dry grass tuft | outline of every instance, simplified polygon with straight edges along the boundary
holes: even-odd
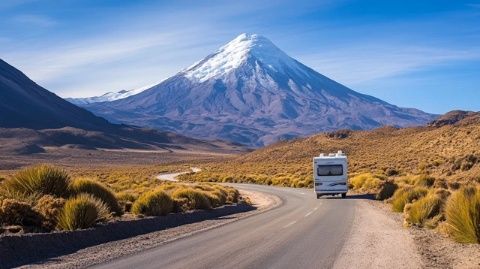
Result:
[[[364,173],[354,176],[349,179],[349,184],[352,188],[353,190],[362,192],[373,193],[378,191],[381,187],[383,183],[383,177],[379,175],[375,175],[371,173]]]
[[[480,187],[467,186],[469,187],[464,187],[453,193],[447,203],[445,212],[446,216],[447,231],[457,242],[466,243],[480,243]]]
[[[39,227],[42,221],[42,217],[38,213],[33,210],[31,205],[27,203],[20,201],[12,199],[6,199],[0,202],[0,224],[9,225],[35,226]]]
[[[391,202],[393,211],[398,212],[403,212],[404,210],[405,205],[421,198],[427,194],[428,190],[423,187],[419,187],[405,186],[400,188],[394,193],[394,194],[391,199]]]
[[[72,181],[69,187],[70,190],[73,195],[76,195],[81,193],[85,193],[90,194],[105,203],[105,204],[111,212],[118,216],[123,214],[123,210],[119,204],[115,195],[110,189],[101,183],[90,179],[84,178],[79,178]]]
[[[45,195],[39,199],[34,208],[35,211],[39,213],[42,217],[42,226],[45,230],[49,231],[54,230],[58,223],[58,218],[63,208],[65,203],[65,199],[61,198],[57,198],[50,195]]]
[[[58,218],[58,228],[61,230],[71,230],[84,229],[92,227],[98,222],[107,220],[111,217],[109,211],[106,205],[100,200],[89,194],[80,194],[67,200]]]
[[[182,199],[186,199],[186,202],[185,206],[187,210],[200,209],[210,209],[212,208],[212,204],[209,198],[208,193],[204,191],[191,188],[180,188],[173,192],[172,194],[172,198],[181,200]]]
[[[420,227],[424,227],[427,220],[432,219],[437,216],[441,214],[442,209],[444,202],[441,195],[436,194],[434,190],[432,190],[425,196],[420,198],[416,201],[411,204],[406,204],[404,211],[405,222],[407,226],[414,225]],[[433,222],[428,222],[430,228],[434,228],[437,223]],[[442,218],[436,218],[437,221]]]
[[[139,215],[154,216],[159,216],[166,215],[172,212],[174,203],[171,197],[165,192],[161,190],[153,190],[142,195],[136,200],[132,207],[132,213]]]
[[[68,197],[68,188],[70,181],[69,175],[64,170],[48,165],[40,165],[37,166],[26,168],[18,172],[11,178],[6,180],[3,184],[3,188],[7,189],[12,192],[16,192],[29,195],[37,193],[43,195],[52,195],[58,197]]]

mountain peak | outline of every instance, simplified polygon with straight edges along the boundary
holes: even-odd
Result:
[[[89,109],[112,120],[129,124],[140,124],[177,132],[207,139],[223,139],[253,146],[265,145],[277,141],[310,134],[321,131],[330,131],[340,129],[372,129],[383,125],[406,126],[423,124],[432,120],[433,116],[418,110],[400,108],[373,97],[356,92],[336,82],[293,59],[277,47],[267,38],[257,34],[241,34],[202,60],[144,92],[121,100],[87,105]]]
[[[218,49],[215,53],[208,56],[204,59],[187,68],[184,72],[185,77],[195,81],[201,82],[227,74],[239,67],[252,57],[257,61],[262,63],[266,67],[276,72],[280,72],[285,66],[294,67],[293,69],[297,71],[297,62],[277,47],[267,38],[261,35],[256,34],[242,33],[231,41]]]

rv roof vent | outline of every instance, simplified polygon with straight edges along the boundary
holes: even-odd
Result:
[[[340,149],[337,153],[337,156],[344,156],[344,154]]]
[[[318,156],[323,157],[326,155],[323,153],[322,153]]]
[[[334,157],[336,155],[334,153],[330,153],[329,156],[330,157]]]

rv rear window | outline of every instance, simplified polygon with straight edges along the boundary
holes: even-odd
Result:
[[[343,175],[343,165],[318,165],[317,168],[317,175],[320,176],[338,176]]]

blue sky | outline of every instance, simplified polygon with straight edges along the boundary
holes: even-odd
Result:
[[[105,92],[140,87],[161,81],[207,55],[242,32],[258,33],[266,36],[288,54],[323,74],[344,84],[356,91],[373,95],[399,106],[414,107],[433,113],[442,113],[454,109],[480,110],[480,1],[426,0],[419,1],[321,0],[313,1],[289,0],[267,1],[263,0],[247,1],[156,1],[86,0],[82,1],[64,0],[1,0],[0,5],[0,57],[23,71],[41,85],[63,97],[81,97],[101,94]]]

